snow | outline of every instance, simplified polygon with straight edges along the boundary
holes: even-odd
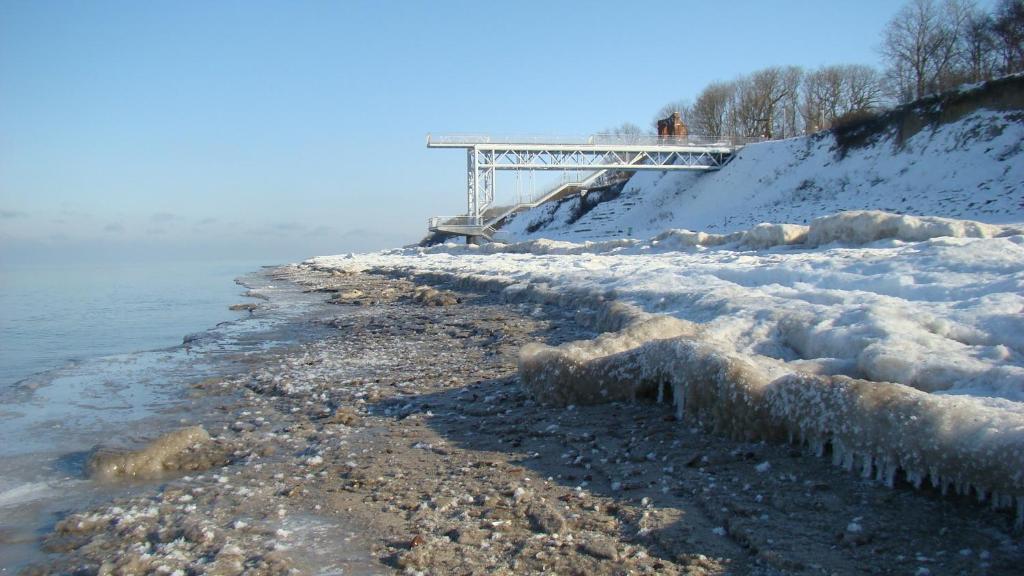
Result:
[[[753,227],[762,222],[808,224],[816,217],[844,211],[877,209],[893,213],[977,220],[992,223],[1021,222],[1024,199],[1024,127],[1016,113],[980,109],[957,122],[928,127],[902,142],[893,133],[874,145],[850,149],[843,155],[831,133],[745,146],[725,168],[709,173],[648,171],[636,173],[617,200],[603,203],[569,226],[564,220],[572,211],[564,205],[548,204],[519,215],[498,235],[503,242],[544,238],[577,242],[629,236],[644,238],[677,228],[724,234]],[[526,228],[557,210],[553,223],[531,233]]]
[[[456,244],[314,258],[305,265],[333,270],[390,272],[497,293],[510,302],[546,303],[577,311],[577,320],[603,333],[595,339],[554,346],[535,343],[520,350],[521,383],[541,402],[570,405],[632,400],[643,394],[674,403],[679,418],[740,439],[797,441],[822,456],[829,445],[834,463],[891,485],[900,473],[917,486],[927,480],[944,491],[971,493],[997,507],[1017,507],[1019,523],[1024,519],[1024,225],[1024,126],[1007,113],[981,110],[952,123],[926,128],[897,145],[893,137],[840,153],[830,135],[749,146],[717,173],[639,173],[618,198],[599,205],[570,226],[562,216],[574,212],[568,202],[540,207],[517,217],[501,234],[506,241],[479,246]],[[531,233],[527,227],[554,214],[550,223]]]

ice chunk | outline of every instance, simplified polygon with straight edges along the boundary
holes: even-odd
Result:
[[[211,437],[202,426],[193,426],[174,431],[159,438],[138,451],[121,451],[106,449],[97,449],[90,458],[87,467],[89,477],[105,480],[112,480],[118,478],[156,478],[168,471],[180,469],[198,469],[199,460],[187,458],[187,453],[195,447],[208,443]]]
[[[807,245],[818,246],[834,242],[850,244],[864,244],[884,239],[893,239],[909,242],[915,242],[943,236],[985,238],[997,236],[1005,232],[1003,227],[974,221],[935,217],[919,217],[895,214],[879,211],[848,211],[813,219],[807,234]]]
[[[763,249],[777,246],[799,244],[806,240],[808,232],[808,227],[803,225],[761,223],[743,233],[741,243],[745,247],[753,249]]]

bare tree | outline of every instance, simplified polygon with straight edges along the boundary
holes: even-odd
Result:
[[[833,120],[840,115],[840,109],[843,96],[843,85],[841,72],[837,66],[831,66],[822,68],[808,74],[803,85],[803,93],[801,111],[807,129],[813,132],[829,128]]]
[[[717,82],[709,85],[699,95],[690,112],[691,127],[694,133],[706,136],[720,136],[727,133],[727,123],[730,100],[736,88],[733,82]]]
[[[763,136],[765,128],[752,80],[748,77],[741,77],[733,82],[734,89],[729,100],[727,122],[729,135],[744,137],[750,137]]]
[[[755,136],[769,138],[787,137],[797,134],[799,118],[798,109],[799,88],[803,73],[799,67],[770,67],[755,72],[749,76],[736,81],[730,118],[735,135],[750,137]]]
[[[1024,71],[1024,0],[1002,0],[996,8],[992,24],[993,40],[1002,61],[1002,72],[1007,74]]]
[[[870,111],[880,106],[882,102],[882,85],[879,73],[870,67],[861,65],[839,65],[823,67],[806,75],[803,85],[800,113],[808,131],[816,131],[830,128],[837,118]]]
[[[642,128],[630,122],[626,122],[618,126],[601,132],[603,133],[616,136],[620,138],[622,142],[631,143],[640,142],[646,134]]]
[[[957,65],[961,38],[973,8],[969,0],[945,0],[941,5],[935,0],[910,0],[887,25],[883,33],[882,53],[890,62],[889,75],[896,97],[902,101],[919,98],[930,92],[949,88],[959,80]]]
[[[975,8],[968,17],[962,34],[959,40],[960,45],[959,54],[961,61],[960,65],[965,81],[976,82],[994,77],[999,66],[999,60],[996,50],[996,38],[993,30],[995,22],[993,17]]]
[[[779,137],[786,138],[797,136],[802,130],[802,119],[799,113],[800,87],[804,78],[804,72],[801,68],[794,66],[784,67],[781,78],[781,89],[782,93],[781,106],[776,116],[774,133]]]
[[[864,65],[846,65],[841,67],[843,71],[844,79],[845,106],[843,114],[871,111],[882,106],[884,101],[883,96],[883,87],[880,75],[874,68]]]

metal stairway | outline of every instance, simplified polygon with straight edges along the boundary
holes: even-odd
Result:
[[[542,193],[535,196],[531,199],[509,206],[488,207],[480,216],[478,222],[474,223],[467,216],[435,217],[430,219],[428,227],[431,232],[440,232],[458,235],[479,236],[491,240],[501,222],[513,215],[551,201],[557,200],[580,193],[605,176],[610,170],[598,170],[592,172],[581,180],[561,183]]]

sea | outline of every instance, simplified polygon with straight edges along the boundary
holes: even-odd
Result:
[[[190,423],[187,401],[189,386],[205,378],[223,377],[242,370],[245,356],[314,336],[298,318],[314,313],[324,298],[290,285],[279,285],[269,276],[270,262],[239,261],[166,261],[0,265],[0,574],[13,574],[26,565],[44,558],[39,542],[61,516],[131,487],[104,487],[85,479],[84,468],[90,451],[99,446],[132,447],[164,430]],[[256,312],[228,310],[236,303],[259,303]],[[262,297],[245,296],[252,288]]]

